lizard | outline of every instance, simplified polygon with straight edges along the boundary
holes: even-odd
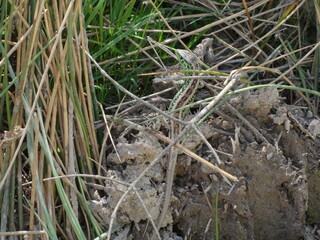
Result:
[[[180,108],[186,105],[191,100],[195,93],[199,84],[199,79],[190,79],[183,85],[174,98],[170,107],[170,109],[174,118],[181,119],[183,110],[175,111],[175,110]],[[159,219],[157,229],[158,230],[160,229],[169,207],[171,198],[173,181],[174,179],[174,175],[177,159],[177,149],[171,148],[169,155],[169,164],[167,169],[166,178],[166,182],[165,197],[162,210]],[[186,68],[190,69],[190,65],[195,69],[197,64],[195,64],[196,60],[194,56],[189,52],[185,50],[177,50],[177,53],[180,55],[182,68]],[[175,138],[181,130],[180,124],[172,120],[171,121],[170,128],[171,140],[174,140]]]

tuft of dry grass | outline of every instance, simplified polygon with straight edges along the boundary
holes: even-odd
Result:
[[[1,218],[0,232],[23,230],[45,229],[50,239],[56,239],[62,236],[66,239],[78,238],[83,239],[99,233],[99,226],[91,214],[85,200],[88,195],[87,189],[82,180],[75,177],[47,181],[43,179],[77,173],[88,173],[93,174],[97,168],[96,162],[91,160],[99,158],[99,150],[96,133],[94,127],[95,115],[94,110],[95,106],[94,85],[90,65],[86,58],[87,42],[82,9],[82,1],[17,1],[7,2],[7,6],[2,6],[3,29],[1,80],[3,89],[9,88],[6,92],[2,92],[1,105],[1,130],[7,129],[7,135],[2,140],[1,178],[0,187]],[[15,139],[5,142],[10,139],[9,135],[14,135]]]

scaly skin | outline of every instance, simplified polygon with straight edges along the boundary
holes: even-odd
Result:
[[[163,207],[161,214],[159,218],[157,229],[160,229],[169,207],[171,198],[173,181],[174,179],[174,175],[177,159],[177,151],[175,148],[171,148],[169,156],[169,164],[166,176],[166,186],[165,197]],[[197,88],[199,83],[199,79],[191,79],[185,84],[177,94],[172,105],[170,110],[173,111],[182,107],[186,105],[192,98]],[[171,140],[174,140],[180,131],[180,126],[177,122],[171,121]],[[182,111],[177,111],[172,113],[172,116],[178,119],[181,119]]]

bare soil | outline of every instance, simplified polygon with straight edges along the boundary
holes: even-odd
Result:
[[[221,176],[204,167],[200,163],[181,153],[179,155],[170,207],[160,232],[162,239],[278,239],[320,239],[318,232],[320,202],[319,199],[320,191],[318,170],[320,157],[320,122],[305,106],[291,105],[285,102],[284,93],[275,88],[262,88],[235,95],[198,127],[213,147],[217,151],[221,161],[220,167],[229,173],[238,177],[238,182],[227,181]],[[157,223],[164,199],[167,156],[165,156],[137,183],[136,189],[149,213],[149,218],[135,192],[131,191],[121,204],[112,227],[113,234],[112,239],[151,239],[154,232],[150,222],[150,218]],[[152,136],[117,125],[112,131],[116,145],[117,153],[111,148],[106,150],[106,158],[103,164],[107,169],[105,175],[112,179],[131,184],[148,165],[167,146]],[[91,194],[95,200],[90,202],[92,208],[108,229],[111,215],[128,186],[111,180]],[[183,143],[187,147],[200,156],[215,164],[217,163],[211,152],[197,134],[191,133]],[[152,122],[155,128],[168,135],[168,123],[159,117]],[[142,107],[125,117],[149,117],[149,111]],[[208,94],[204,87],[197,95],[198,99]]]

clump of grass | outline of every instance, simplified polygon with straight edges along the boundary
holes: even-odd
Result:
[[[86,43],[86,34],[84,30],[82,7],[79,1],[63,2],[54,1],[48,2],[30,1],[19,4],[14,2],[1,5],[2,33],[1,51],[3,58],[1,80],[4,91],[1,92],[1,117],[1,131],[9,131],[2,142],[0,197],[2,215],[0,228],[1,232],[21,230],[28,230],[33,231],[37,228],[43,228],[47,233],[50,239],[56,239],[62,236],[69,239],[73,235],[80,239],[99,234],[101,228],[90,212],[86,203],[87,189],[82,179],[74,178],[53,178],[60,176],[77,173],[94,173],[96,167],[92,159],[98,159],[99,151],[94,124],[95,117],[94,110],[96,104],[90,67],[85,57]],[[85,228],[80,221],[87,223]],[[68,229],[73,230],[68,232],[63,229]]]

